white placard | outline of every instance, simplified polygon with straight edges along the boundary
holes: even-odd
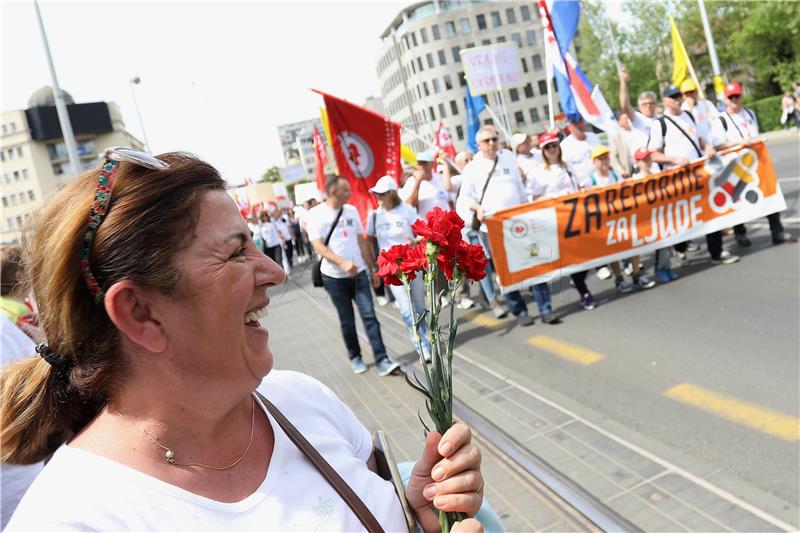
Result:
[[[471,48],[460,51],[462,61],[465,67],[465,72],[469,87],[472,95],[482,95],[495,91],[499,88],[517,87],[523,85],[523,78],[516,44],[512,43]]]
[[[295,203],[299,205],[307,200],[314,199],[321,201],[321,195],[317,189],[316,183],[301,183],[294,186]]]

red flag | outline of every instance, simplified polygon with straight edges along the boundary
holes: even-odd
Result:
[[[317,189],[321,192],[325,192],[325,184],[326,178],[324,168],[328,163],[326,148],[323,140],[316,126],[313,129],[313,143],[315,154],[315,172]]]
[[[377,113],[322,92],[313,90],[323,96],[326,107],[334,153],[339,172],[349,180],[352,193],[349,203],[358,209],[363,224],[365,224],[368,210],[378,206],[369,190],[381,176],[390,175],[399,181],[402,172],[400,154],[400,125]]]
[[[443,154],[452,159],[456,157],[456,151],[449,133],[442,120],[440,122],[439,127],[436,133],[436,137],[435,141],[440,154]]]

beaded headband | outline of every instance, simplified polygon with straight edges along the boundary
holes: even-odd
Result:
[[[161,170],[169,168],[168,164],[146,153],[118,147],[109,147],[104,152],[104,161],[98,176],[98,185],[88,215],[88,226],[84,235],[83,242],[79,256],[81,273],[96,303],[101,302],[104,296],[104,292],[101,288],[90,266],[91,247],[99,225],[104,219],[109,209],[112,191],[120,161],[124,161],[155,170]]]

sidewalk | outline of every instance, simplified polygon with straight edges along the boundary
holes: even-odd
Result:
[[[270,336],[269,343],[275,358],[275,368],[300,371],[314,377],[327,385],[347,404],[370,431],[383,429],[389,437],[396,458],[399,462],[416,460],[421,452],[424,429],[417,417],[417,411],[424,413],[424,399],[409,387],[401,376],[379,377],[373,367],[365,375],[355,375],[351,372],[337,322],[325,305],[329,305],[323,291],[313,291],[313,297],[290,281],[271,293],[270,313],[266,321]],[[487,441],[476,435],[483,456],[482,469],[485,480],[485,494],[509,531],[586,531],[595,528],[580,517],[538,481],[515,467]],[[362,345],[366,363],[372,362],[368,345]],[[398,343],[392,332],[386,332],[387,345]]]
[[[764,500],[744,501],[708,481],[725,472],[688,472],[653,453],[624,440],[613,434],[613,423],[594,424],[557,402],[537,394],[535,384],[520,375],[514,375],[493,362],[491,354],[465,355],[457,347],[454,364],[454,386],[457,403],[481,418],[504,443],[533,461],[547,465],[637,527],[647,531],[765,531],[797,530],[797,509],[765,510]],[[270,343],[276,356],[276,367],[303,371],[325,382],[351,407],[370,430],[387,429],[399,461],[416,459],[423,435],[416,411],[425,411],[422,399],[399,377],[379,378],[374,370],[360,377],[351,374],[335,316],[324,291],[312,288],[308,276],[300,272],[274,295],[269,319]],[[505,455],[488,439],[478,435],[484,454],[483,470],[487,481],[486,494],[510,531],[551,530],[587,530],[587,522],[581,523],[569,505]],[[394,358],[416,366],[398,311],[390,307],[378,309],[385,345]],[[483,313],[465,312],[459,334],[465,338],[490,335],[501,336],[506,324]],[[371,359],[369,347],[363,346],[366,361]]]

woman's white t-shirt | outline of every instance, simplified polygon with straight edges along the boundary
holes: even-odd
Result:
[[[420,218],[415,209],[408,204],[400,203],[388,212],[381,207],[369,214],[367,221],[367,234],[377,238],[379,250],[385,250],[397,244],[406,244],[415,239],[415,234],[410,227]]]
[[[274,221],[260,222],[260,230],[262,238],[267,248],[272,248],[281,244],[281,239]]]
[[[6,531],[56,530],[107,531],[122,530],[157,531],[364,531],[362,524],[342,499],[268,414],[275,436],[274,448],[266,478],[253,494],[236,503],[223,503],[197,495],[106,458],[66,445],[59,449],[26,494]],[[366,463],[373,449],[370,433],[332,391],[309,376],[290,371],[272,371],[257,390],[269,398],[323,456],[361,498],[386,531],[406,531],[404,515],[393,485],[369,470]]]
[[[359,272],[366,270],[367,267],[362,255],[357,236],[363,233],[363,229],[358,212],[354,206],[345,204],[340,218],[327,246],[333,253],[340,257],[355,263]],[[320,240],[324,241],[339,210],[331,208],[328,204],[323,202],[308,211],[305,218],[306,222],[306,230],[310,241]],[[321,273],[327,276],[342,279],[351,277],[335,263],[323,258],[321,266]]]
[[[446,210],[450,209],[449,202],[449,193],[444,189],[441,176],[434,172],[431,180],[423,180],[420,184],[418,195],[418,202],[417,207],[418,215],[423,218],[436,207]],[[400,198],[404,200],[409,197],[414,186],[416,178],[412,176],[408,178],[403,188],[398,191]]]
[[[559,165],[551,165],[547,168],[542,164],[537,167],[533,179],[526,183],[528,192],[533,199],[553,197],[573,193],[579,191],[579,185],[573,169],[567,164],[566,168]]]

